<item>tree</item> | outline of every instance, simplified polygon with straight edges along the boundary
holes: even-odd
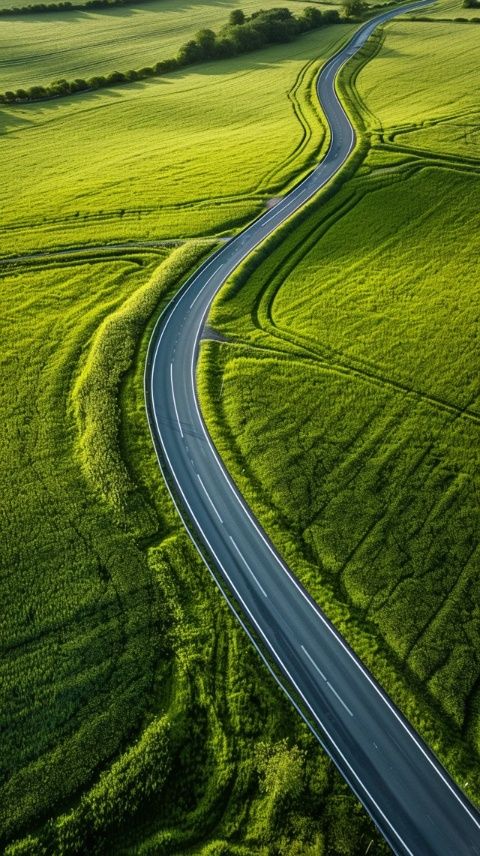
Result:
[[[361,0],[343,0],[342,5],[342,9],[343,13],[346,18],[360,17],[366,8],[366,4]]]
[[[208,59],[213,58],[216,53],[216,34],[210,29],[202,29],[195,35],[195,40],[202,50],[203,58]]]
[[[299,19],[303,30],[312,30],[321,27],[324,23],[324,17],[321,10],[313,6],[304,8],[302,13]]]
[[[273,745],[262,742],[258,744],[255,757],[257,770],[260,776],[261,788],[267,796],[267,813],[269,825],[274,823],[278,812],[285,804],[299,798],[305,786],[304,775],[305,752],[295,745],[289,747],[287,740],[284,739]]]
[[[234,26],[243,25],[246,21],[244,12],[240,9],[236,9],[231,11],[229,18],[229,25]]]
[[[204,58],[201,46],[194,40],[190,40],[180,48],[178,55],[178,62],[181,66],[193,64],[199,62]]]

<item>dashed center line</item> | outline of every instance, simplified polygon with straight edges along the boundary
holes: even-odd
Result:
[[[302,650],[308,659],[315,669],[326,683],[329,688],[333,693],[351,717],[355,716],[350,709],[346,704],[334,687],[333,687],[319,667],[309,653],[305,647],[301,645]]]
[[[208,492],[199,474],[197,472],[197,477],[204,492],[209,502],[218,518],[221,524],[222,522],[223,525],[223,521],[219,513]]]
[[[182,428],[179,418],[175,397],[173,379],[173,364],[171,361],[170,366],[170,376],[171,384],[172,398],[174,406],[177,422],[179,426],[181,437],[184,438],[184,434]]]
[[[327,685],[337,698],[351,717],[353,717],[353,713],[332,685],[327,680]]]
[[[190,309],[192,308],[202,293],[208,285],[213,278],[219,271],[223,266],[223,264],[213,272],[205,283],[199,291],[190,305]]]
[[[236,551],[240,557],[244,564],[256,583],[258,587],[266,599],[269,597],[261,585],[256,576],[249,566],[240,550],[232,536],[229,536],[230,540],[232,543]]]

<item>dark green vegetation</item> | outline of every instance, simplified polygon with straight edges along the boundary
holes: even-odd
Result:
[[[232,57],[260,49],[266,46],[291,42],[299,35],[332,24],[340,23],[339,13],[334,9],[323,12],[313,6],[308,6],[298,18],[287,8],[281,8],[254,12],[248,19],[240,9],[233,12],[230,24],[217,33],[209,29],[203,29],[181,47],[176,58],[161,60],[153,66],[125,72],[115,71],[106,76],[94,76],[86,80],[77,78],[73,81],[62,79],[55,81],[48,86],[34,85],[26,89],[8,90],[0,95],[0,103],[11,104],[45,100],[143,80],[211,60]]]
[[[226,340],[204,343],[201,361],[202,401],[215,442],[241,488],[288,561],[380,680],[475,800],[480,798],[480,704],[479,463],[480,393],[478,373],[479,234],[476,228],[480,175],[477,97],[470,84],[480,65],[479,43],[473,28],[427,24],[393,22],[344,76],[344,94],[361,131],[361,143],[336,188],[292,223],[238,273],[216,301],[209,322]],[[443,67],[441,83],[427,52],[433,38]]]
[[[98,92],[56,102],[3,107],[0,112],[2,150],[0,191],[3,252],[11,255],[1,272],[2,382],[1,492],[3,497],[1,560],[3,651],[1,685],[0,849],[8,856],[111,853],[276,855],[384,853],[372,826],[277,688],[223,602],[183,530],[160,477],[144,414],[143,371],[145,352],[155,316],[213,242],[187,242],[179,249],[148,246],[147,241],[224,231],[249,218],[316,158],[326,139],[312,94],[316,69],[352,29],[347,25],[310,33],[294,42],[182,72],[114,93]],[[81,52],[91,19],[61,12],[48,39],[48,15],[4,22],[18,38],[8,58],[10,65],[27,69],[27,59],[14,53],[34,26],[42,59],[34,69],[40,79],[63,59],[94,68],[103,58],[97,42]],[[103,19],[109,25],[103,52],[151,50],[150,29],[139,11],[137,38],[129,40],[122,10],[107,10]],[[166,0],[161,6],[169,16],[158,37],[160,49],[170,27],[181,44],[203,16],[217,28],[225,19],[225,8],[191,4],[189,21]],[[69,27],[70,40],[54,53],[61,26]],[[107,242],[135,242],[130,248],[114,249]],[[10,73],[2,56],[0,73]]]

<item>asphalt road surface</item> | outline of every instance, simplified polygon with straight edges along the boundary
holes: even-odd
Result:
[[[325,65],[318,79],[318,95],[331,129],[331,145],[323,161],[291,193],[222,248],[192,276],[157,323],[150,345],[145,374],[147,411],[160,465],[185,524],[211,566],[220,590],[234,594],[236,615],[265,660],[274,663],[277,679],[301,715],[306,711],[316,736],[373,819],[395,854],[454,856],[480,854],[480,816],[332,626],[280,558],[230,478],[209,437],[198,405],[195,376],[199,342],[211,300],[226,278],[259,243],[331,179],[350,154],[355,142],[354,131],[336,95],[334,80],[341,66],[359,49],[379,23],[427,4],[417,3],[401,9],[390,9],[365,24],[345,47]]]

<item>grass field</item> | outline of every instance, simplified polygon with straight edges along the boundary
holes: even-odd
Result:
[[[453,19],[460,17],[469,20],[476,17],[480,18],[479,8],[464,8],[463,4],[463,0],[438,0],[431,9],[426,10],[425,14],[430,18]]]
[[[3,432],[1,440],[3,641],[1,723],[4,738],[0,779],[0,847],[6,856],[99,853],[201,854],[355,856],[359,852],[386,853],[369,821],[271,681],[217,593],[177,519],[158,471],[143,408],[143,363],[154,316],[206,250],[206,244],[148,248],[141,242],[224,230],[261,209],[267,199],[307,165],[324,142],[320,116],[309,100],[317,57],[324,58],[351,29],[343,26],[244,58],[204,67],[153,82],[63,101],[1,111],[2,157],[2,255],[83,244],[76,252],[27,260],[3,266],[1,295]],[[92,246],[116,239],[141,243],[125,251]],[[278,770],[285,784],[282,794],[272,785]]]
[[[480,136],[479,129],[480,110],[476,89],[471,83],[480,73],[479,35],[476,28],[459,24],[398,22],[387,27],[387,40],[376,61],[366,65],[358,79],[358,95],[368,108],[371,130],[379,135],[384,142],[392,142],[397,146],[471,158],[480,158]],[[438,74],[436,64],[425,61],[433,41],[442,61],[442,75]]]
[[[376,57],[345,80],[346,92],[365,117],[364,141],[371,143],[363,162],[332,200],[317,205],[297,227],[285,230],[285,238],[267,258],[247,266],[218,297],[209,321],[227,340],[207,342],[202,349],[202,400],[213,436],[240,486],[292,565],[395,698],[478,801],[480,794],[478,759],[480,752],[480,643],[478,569],[478,437],[480,414],[478,371],[478,261],[480,238],[475,227],[480,180],[478,137],[472,132],[478,113],[472,81],[480,63],[480,48],[472,26],[400,22],[389,25]],[[441,80],[426,48],[433,38],[441,61]]]
[[[244,57],[207,64],[148,82],[37,105],[0,110],[4,155],[0,169],[5,171],[0,191],[4,253],[72,244],[131,239],[148,240],[225,232],[261,211],[268,199],[283,188],[317,156],[325,136],[317,108],[310,100],[317,61],[311,57],[325,58],[353,28],[346,25],[322,29],[289,45],[274,47]],[[18,168],[12,173],[7,164],[14,161]],[[35,176],[35,181],[25,182],[25,176]]]
[[[74,79],[106,74],[116,70],[125,71],[153,65],[159,61],[176,56],[180,47],[201,28],[219,29],[227,23],[230,11],[239,7],[235,0],[194,0],[180,4],[175,0],[156,0],[123,8],[51,13],[41,13],[2,19],[0,42],[0,91],[47,84],[59,78]],[[241,7],[247,15],[259,8],[258,0],[245,0]],[[297,1],[285,3],[295,12],[301,9]],[[261,6],[266,9],[275,7],[275,0],[267,0]],[[309,6],[309,0],[305,0],[304,6]]]
[[[4,658],[2,664],[2,726],[4,737],[0,783],[0,827],[2,844],[34,828],[21,842],[2,849],[7,855],[98,852],[153,853],[274,853],[352,854],[366,848],[375,834],[348,791],[262,668],[253,650],[206,576],[205,570],[178,523],[160,479],[143,409],[143,364],[153,308],[162,305],[206,249],[201,244],[173,251],[86,253],[79,259],[19,265],[2,276],[2,334],[9,344],[3,355],[2,403],[7,430],[2,434],[2,488],[3,504],[2,579]],[[282,795],[270,784],[277,764],[286,785]]]

